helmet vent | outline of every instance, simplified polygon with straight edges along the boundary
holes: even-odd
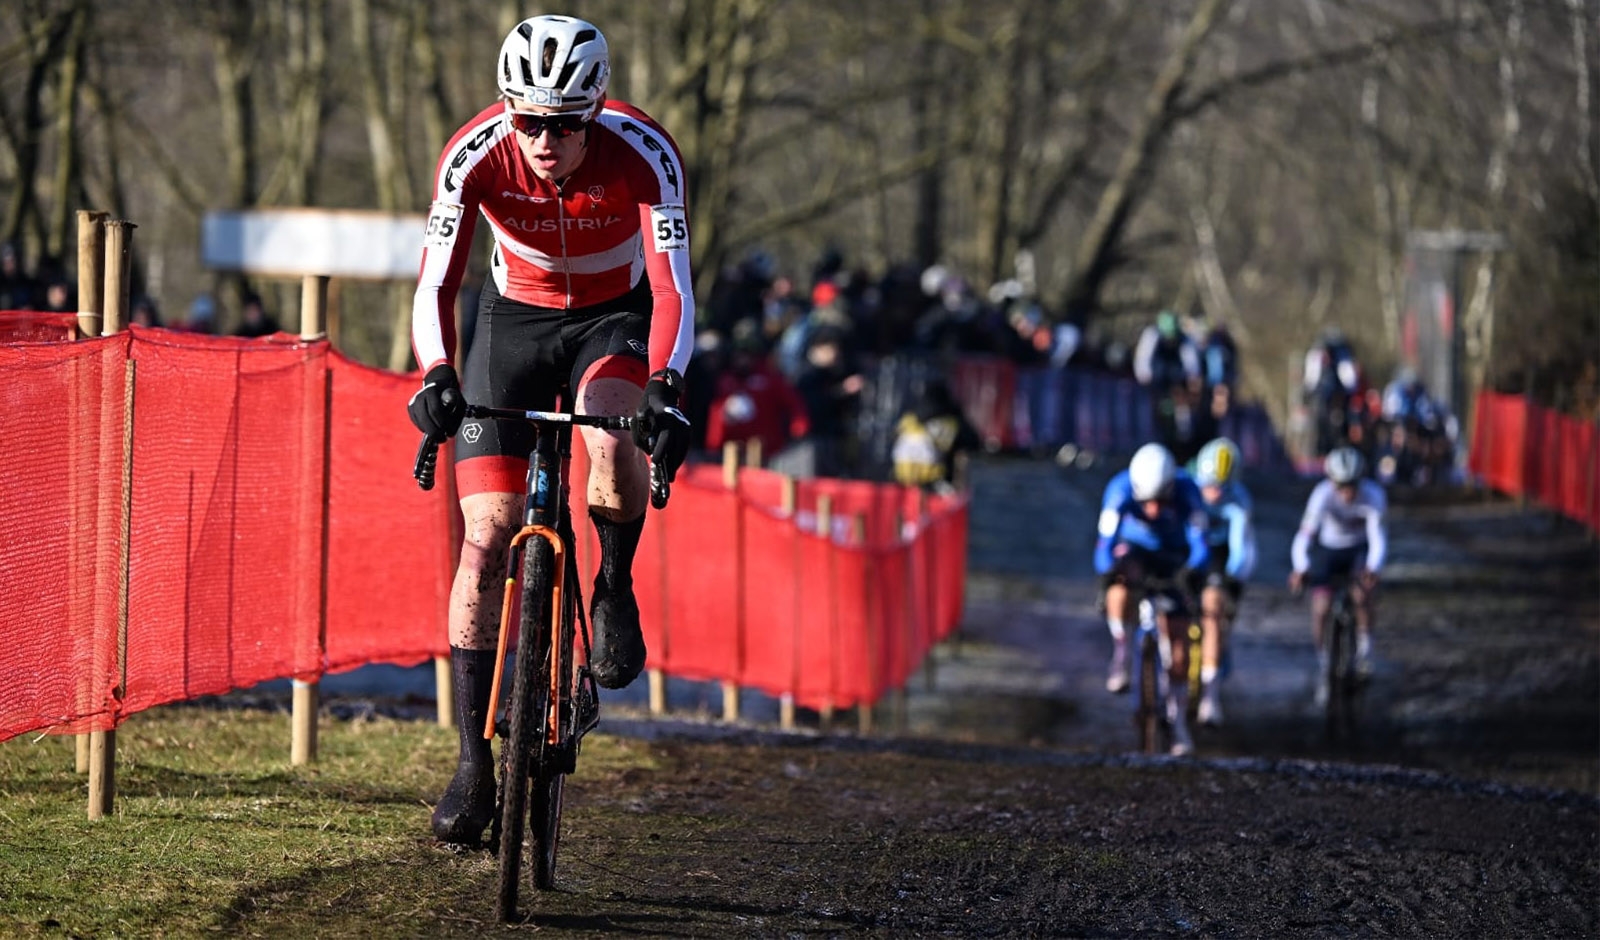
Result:
[[[595,30],[589,29],[578,31],[574,39],[574,47],[579,47],[586,43],[594,40],[598,38],[598,34]]]
[[[531,41],[533,30],[531,23],[525,21],[518,26],[517,33],[525,39]]]
[[[598,64],[591,68],[591,69],[580,87],[585,91],[594,87],[599,77],[600,69]]]

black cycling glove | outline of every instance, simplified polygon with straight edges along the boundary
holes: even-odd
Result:
[[[636,445],[650,454],[653,462],[663,467],[668,481],[672,481],[678,468],[686,459],[690,446],[690,423],[679,407],[682,398],[683,380],[681,375],[668,367],[652,374],[645,385],[632,433]]]
[[[407,406],[410,419],[417,428],[436,442],[441,442],[455,435],[463,420],[466,405],[456,372],[450,364],[444,363],[434,367],[426,374],[424,385],[412,397]]]

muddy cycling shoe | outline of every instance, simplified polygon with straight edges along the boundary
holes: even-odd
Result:
[[[646,648],[641,632],[638,607],[631,588],[604,589],[597,583],[591,609],[594,637],[590,667],[597,683],[605,689],[620,689],[629,685],[639,674],[645,664]]]
[[[1123,693],[1129,688],[1130,680],[1127,646],[1126,640],[1115,642],[1114,651],[1108,672],[1106,683],[1107,690],[1113,693]]]
[[[432,830],[436,838],[447,843],[472,846],[480,843],[484,832],[491,822],[495,809],[496,787],[491,761],[477,764],[462,763],[436,806],[431,818]]]
[[[1220,695],[1216,684],[1212,683],[1204,687],[1201,698],[1198,705],[1197,718],[1202,725],[1212,727],[1220,726],[1223,722],[1223,714],[1220,702]]]

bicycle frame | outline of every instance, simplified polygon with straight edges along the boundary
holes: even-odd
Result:
[[[533,423],[538,432],[530,454],[522,526],[510,540],[489,709],[482,735],[492,740],[500,726],[497,717],[513,615],[521,628],[500,764],[499,794],[492,839],[500,861],[495,914],[506,923],[515,918],[525,832],[531,827],[534,847],[534,881],[538,888],[553,888],[565,776],[575,771],[579,742],[598,720],[598,695],[593,677],[576,666],[579,637],[586,657],[592,650],[577,588],[568,593],[567,576],[576,572],[568,481],[574,424],[616,431],[632,431],[633,418],[467,406],[465,417]],[[413,472],[422,489],[431,489],[439,441],[425,436]],[[670,492],[663,467],[651,463],[650,502],[659,510],[665,506]],[[550,557],[543,557],[541,542],[550,547]],[[550,605],[546,617],[543,605],[546,590]],[[542,737],[535,734],[536,723],[542,723]]]
[[[553,551],[551,616],[559,617],[564,609],[562,604],[567,566],[567,541],[559,530],[565,516],[569,491],[567,477],[570,461],[570,425],[539,424],[538,441],[530,457],[523,526],[511,541],[503,597],[495,672],[491,687],[491,703],[499,701],[515,596],[526,541],[531,538],[545,539]],[[549,707],[551,715],[558,715],[562,703],[560,683],[563,668],[570,668],[571,664],[563,662],[561,643],[552,643],[552,657]],[[559,722],[547,720],[546,744],[561,745]],[[487,717],[484,733],[486,741],[494,737],[495,717],[492,710]],[[557,467],[553,487],[550,470],[552,463]]]

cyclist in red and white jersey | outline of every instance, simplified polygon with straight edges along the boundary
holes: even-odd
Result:
[[[1316,698],[1319,706],[1327,701],[1327,653],[1322,641],[1332,601],[1334,581],[1349,578],[1357,613],[1357,668],[1363,675],[1370,674],[1374,616],[1372,600],[1387,553],[1386,516],[1387,498],[1384,488],[1365,476],[1365,460],[1357,449],[1346,444],[1331,451],[1324,460],[1325,479],[1313,489],[1291,547],[1290,589],[1296,592],[1310,585],[1312,634],[1319,658]]]
[[[590,665],[600,686],[620,689],[638,676],[646,656],[630,574],[649,498],[646,453],[672,477],[689,448],[689,423],[679,408],[694,326],[683,162],[674,142],[660,126],[635,107],[608,99],[608,43],[595,25],[567,16],[536,16],[517,25],[504,41],[496,64],[501,98],[454,133],[438,161],[413,312],[412,345],[426,380],[407,408],[418,429],[440,441],[458,434],[454,467],[466,531],[448,610],[456,718],[462,741],[458,769],[432,815],[433,832],[445,842],[475,843],[493,813],[494,781],[490,749],[482,734],[490,694],[508,544],[519,524],[533,429],[519,422],[463,421],[464,402],[522,409],[553,409],[559,388],[569,388],[577,413],[637,416],[633,435],[583,428],[590,465],[587,498],[602,554],[590,612],[595,634]],[[494,247],[464,365],[456,369],[454,308],[479,214],[489,227]]]

